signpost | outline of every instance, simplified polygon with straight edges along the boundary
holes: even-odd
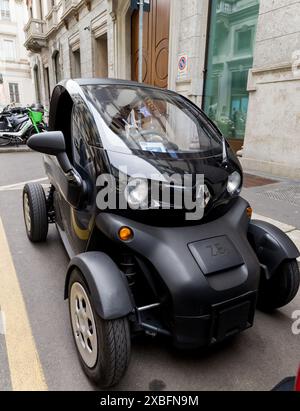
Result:
[[[150,12],[150,0],[131,0],[131,8],[134,10],[139,10],[139,54],[138,75],[138,82],[142,83],[143,81],[143,22],[143,16],[144,12]]]
[[[141,83],[143,82],[143,24],[144,4],[144,0],[139,0],[139,57],[138,76],[138,82]]]
[[[178,56],[178,65],[177,80],[183,80],[187,78],[189,66],[188,68],[188,55],[185,53],[183,53]]]

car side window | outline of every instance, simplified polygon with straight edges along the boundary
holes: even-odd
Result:
[[[82,117],[82,110],[80,110],[74,105],[72,112],[72,125],[73,159],[73,163],[76,168],[84,168],[88,166],[90,162],[89,155],[87,147],[87,136],[85,132],[85,127],[83,127],[84,121]]]

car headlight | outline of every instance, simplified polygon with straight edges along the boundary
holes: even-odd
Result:
[[[227,190],[229,194],[234,195],[234,194],[238,194],[241,188],[242,178],[239,172],[235,171],[229,176],[227,186]]]
[[[128,204],[132,209],[143,209],[148,208],[148,184],[147,180],[140,178],[135,178],[131,180],[130,180],[125,189],[125,197]]]

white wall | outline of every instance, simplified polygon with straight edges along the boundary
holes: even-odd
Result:
[[[19,87],[20,100],[20,104],[28,104],[34,102],[34,89],[30,72],[28,53],[23,45],[25,40],[24,32],[23,28],[28,19],[27,10],[25,1],[21,1],[10,0],[10,10],[11,18],[9,21],[5,20],[0,20],[0,72],[3,76],[4,84],[0,86],[0,108],[10,103],[9,88],[9,83],[17,83]],[[4,59],[3,48],[3,42],[6,38],[14,41],[15,49],[15,56],[14,60],[9,60]]]

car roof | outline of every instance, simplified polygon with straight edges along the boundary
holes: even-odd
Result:
[[[175,93],[170,90],[161,88],[143,83],[141,83],[134,81],[120,79],[110,78],[80,78],[78,79],[74,79],[70,80],[67,79],[60,82],[59,84],[65,87],[68,82],[72,81],[76,83],[80,86],[91,86],[100,85],[106,86],[104,85],[119,86],[126,86],[144,88],[150,89],[154,89],[166,92]]]

